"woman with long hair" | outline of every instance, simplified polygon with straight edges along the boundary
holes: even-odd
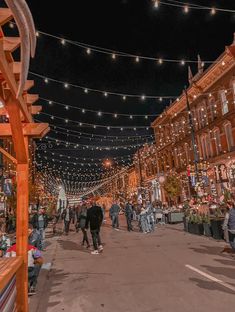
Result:
[[[87,207],[85,203],[84,202],[80,209],[78,213],[78,221],[79,227],[82,231],[83,235],[82,245],[83,247],[86,241],[87,248],[91,247],[88,239],[87,232],[85,226],[86,228],[87,211],[88,208]]]

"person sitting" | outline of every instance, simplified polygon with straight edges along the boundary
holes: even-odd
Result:
[[[29,295],[37,294],[36,293],[36,287],[38,278],[43,261],[42,255],[39,249],[29,244],[28,245],[28,291]],[[16,257],[16,244],[15,244],[8,248],[6,252],[5,257]],[[31,231],[30,229],[29,234]]]

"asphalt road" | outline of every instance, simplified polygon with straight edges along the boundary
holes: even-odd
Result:
[[[121,231],[114,230],[107,224],[102,229],[102,238],[104,245],[104,253],[97,255],[91,255],[87,249],[81,247],[81,233],[71,232],[69,236],[59,236],[48,239],[48,245],[45,257],[46,261],[53,263],[50,271],[43,270],[39,281],[37,295],[30,297],[30,312],[57,312],[61,311],[72,312],[192,312],[217,312],[232,311],[235,306],[235,258],[230,255],[220,253],[225,243],[183,232],[183,225],[160,225],[153,234],[144,234],[137,232],[127,232],[124,226],[123,219]]]

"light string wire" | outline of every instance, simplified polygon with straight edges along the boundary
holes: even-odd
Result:
[[[160,115],[161,114],[139,114],[129,113],[131,114],[123,113],[107,112],[105,111],[88,109],[84,107],[79,107],[70,105],[56,101],[41,97],[38,98],[46,102],[50,105],[56,104],[57,105],[65,107],[66,110],[72,109],[76,109],[82,112],[83,113],[89,112],[94,113],[99,116],[106,115],[111,115],[115,118],[117,118],[120,116],[122,116],[130,118],[139,117],[143,117],[146,119],[147,119],[146,117],[156,117]]]
[[[148,126],[117,126],[105,125],[89,123],[78,121],[73,120],[68,118],[64,118],[59,116],[57,116],[43,112],[40,112],[40,115],[44,115],[49,117],[52,119],[57,119],[62,120],[66,123],[72,122],[71,123],[77,124],[81,127],[85,127],[100,128],[105,128],[109,130],[112,129],[134,129],[132,130],[139,129],[144,129],[149,130],[150,127]]]
[[[70,87],[72,87],[77,88],[82,90],[86,93],[93,92],[101,93],[102,94],[106,97],[109,95],[118,96],[122,97],[123,100],[126,100],[127,96],[129,98],[140,98],[141,100],[150,99],[157,99],[161,101],[163,99],[174,99],[178,97],[176,96],[172,96],[166,95],[168,96],[154,95],[149,95],[141,94],[143,95],[133,94],[121,93],[91,88],[72,83],[66,82],[56,79],[46,76],[39,74],[35,72],[29,71],[30,74],[36,77],[43,79],[45,83],[49,83],[51,81],[63,85],[66,90]]]
[[[211,14],[215,14],[216,12],[217,11],[229,13],[235,13],[235,10],[231,9],[215,7],[214,6],[210,7],[208,6],[198,5],[190,3],[186,3],[181,1],[171,1],[163,0],[165,1],[159,0],[153,0],[154,6],[156,8],[157,8],[161,5],[160,4],[167,6],[171,6],[174,7],[183,8],[185,13],[189,13],[187,12],[185,12],[185,7],[187,7],[191,9],[202,10],[207,10],[211,11]]]

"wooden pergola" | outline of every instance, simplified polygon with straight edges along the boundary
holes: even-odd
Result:
[[[14,154],[10,154],[0,146],[0,152],[12,162],[16,165],[17,198],[16,223],[16,235],[17,257],[13,262],[18,264],[8,268],[5,273],[0,272],[1,281],[0,286],[4,287],[4,283],[16,273],[17,301],[17,311],[28,312],[28,267],[27,263],[28,239],[28,218],[29,196],[29,138],[41,138],[49,131],[49,127],[47,123],[35,123],[33,119],[33,115],[39,113],[42,107],[33,105],[38,98],[37,94],[28,94],[30,88],[34,86],[34,80],[27,80],[28,69],[30,56],[34,54],[36,42],[36,36],[32,16],[24,0],[18,0],[14,1],[6,0],[8,8],[0,8],[0,111],[0,116],[7,116],[8,122],[4,123],[0,123],[0,139],[11,138],[14,149]],[[19,37],[8,37],[4,35],[3,25],[14,19],[19,31]],[[15,61],[13,54],[20,47],[20,61]]]

